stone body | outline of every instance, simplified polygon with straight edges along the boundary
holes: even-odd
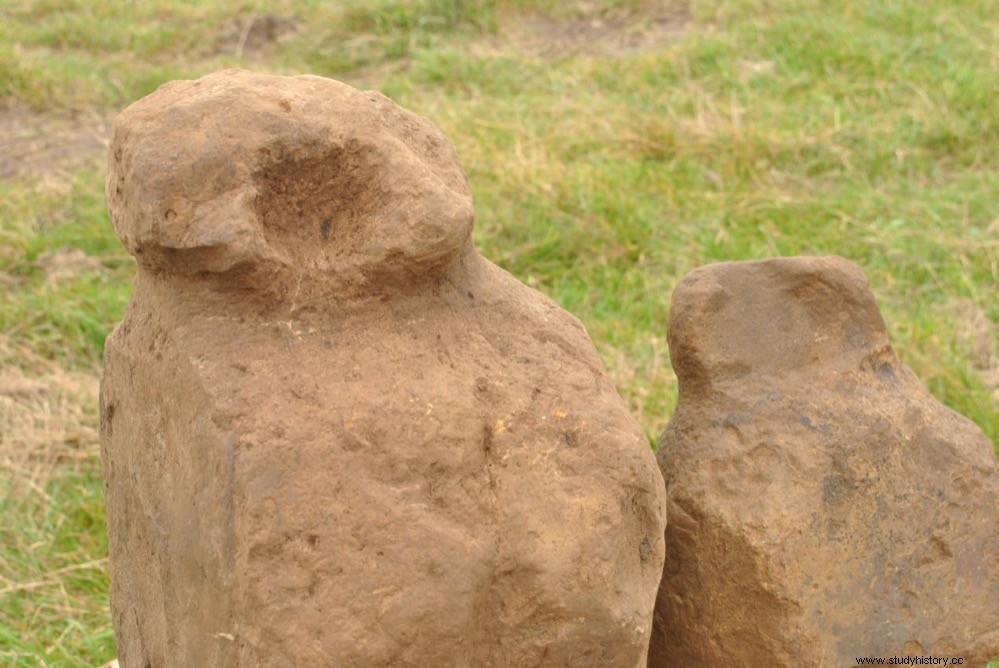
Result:
[[[654,601],[663,561],[664,489],[651,449],[606,375],[580,322],[481,257],[470,243],[473,215],[470,193],[453,147],[433,125],[379,95],[313,76],[284,78],[229,70],[194,81],[173,82],[128,108],[116,120],[109,150],[108,203],[117,233],[138,262],[132,303],[107,343],[101,403],[113,614],[122,666],[644,666]]]
[[[962,656],[967,665],[980,665],[999,648],[999,471],[991,443],[973,423],[938,403],[892,352],[877,304],[860,269],[840,258],[796,258],[711,265],[692,272],[675,288],[667,338],[679,382],[678,406],[661,439],[658,457],[666,481],[669,517],[666,564],[657,604],[649,666],[847,666],[864,656]]]

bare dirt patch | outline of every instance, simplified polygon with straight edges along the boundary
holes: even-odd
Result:
[[[106,111],[39,111],[17,104],[0,109],[0,179],[8,180],[30,176],[41,176],[56,173],[66,173],[89,166],[99,169],[104,160],[113,114]]]
[[[220,33],[216,46],[217,53],[229,53],[238,58],[264,55],[271,45],[291,39],[299,32],[300,24],[296,19],[273,14],[251,14],[236,19],[226,24]]]
[[[547,59],[582,56],[622,57],[661,48],[676,41],[687,31],[691,18],[690,10],[685,4],[664,3],[635,11],[606,12],[600,9],[599,5],[581,6],[575,15],[562,17],[542,16],[524,19],[502,31],[500,42],[528,54]]]
[[[46,281],[52,284],[57,284],[74,278],[84,273],[99,271],[103,268],[99,260],[80,249],[74,248],[62,248],[60,249],[46,252],[39,255],[35,262],[45,275]]]

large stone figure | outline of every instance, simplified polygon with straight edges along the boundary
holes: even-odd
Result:
[[[107,184],[108,203],[116,230],[138,263],[133,302],[108,341],[101,401],[114,620],[123,667],[226,666],[637,666],[645,663],[655,593],[663,565],[664,489],[651,450],[608,379],[579,321],[479,256],[470,240],[474,212],[465,177],[450,143],[428,122],[379,95],[313,76],[287,78],[228,71],[166,86],[122,112],[114,124]]]
[[[667,559],[657,605],[649,666],[771,666],[820,667],[856,665],[856,657],[927,656],[964,658],[966,665],[983,665],[990,653],[999,653],[999,470],[990,442],[974,424],[938,403],[891,351],[878,307],[862,272],[840,258],[797,258],[712,265],[692,272],[675,289],[669,321],[669,351],[680,382],[678,407],[661,440],[659,458],[668,488]]]

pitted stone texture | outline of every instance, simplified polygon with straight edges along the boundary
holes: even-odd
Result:
[[[120,114],[110,146],[108,202],[120,237],[139,262],[133,300],[107,344],[102,395],[102,430],[114,618],[122,666],[637,666],[645,663],[655,595],[663,564],[664,488],[649,445],[610,383],[580,322],[481,257],[470,244],[473,211],[466,180],[451,145],[431,124],[379,96],[316,77],[284,78],[229,71],[164,87]]]
[[[990,442],[974,424],[938,403],[891,351],[877,304],[860,269],[840,258],[795,258],[711,265],[692,272],[675,289],[670,315],[669,346],[679,381],[678,407],[660,441],[659,461],[668,487],[667,557],[656,612],[649,666],[846,666],[862,656],[959,656],[978,666],[999,649],[999,470]]]
[[[303,270],[323,275],[324,288],[339,298],[415,280],[452,262],[468,243],[474,217],[470,193],[452,145],[430,122],[395,105],[379,93],[359,91],[332,80],[311,76],[280,78],[229,71],[193,81],[174,81],[124,110],[115,121],[106,199],[117,231],[127,249],[150,271],[187,275],[238,270],[255,274],[248,286],[263,289],[261,274]]]

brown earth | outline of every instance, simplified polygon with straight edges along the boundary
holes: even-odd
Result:
[[[301,31],[301,25],[296,18],[266,13],[262,14],[252,13],[237,18],[228,23],[221,29],[215,45],[217,52],[229,53],[238,58],[255,58],[264,56],[273,45],[292,39]]]
[[[546,58],[556,58],[584,55],[612,57],[621,57],[655,49],[670,44],[684,34],[690,17],[686,10],[671,10],[637,22],[619,18],[582,18],[560,19],[549,17],[541,17],[525,21],[519,28],[509,34],[510,40],[517,49]]]
[[[91,165],[95,170],[103,169],[103,161],[110,132],[112,113],[101,111],[40,111],[18,104],[0,106],[0,162],[0,181],[30,176],[42,176],[52,174],[65,174]]]
[[[580,56],[623,57],[661,48],[678,40],[687,31],[691,18],[689,6],[680,2],[650,3],[646,6],[633,9],[609,9],[601,3],[584,2],[575,4],[574,11],[564,10],[555,16],[518,16],[516,21],[504,23],[496,36],[485,37],[472,47],[475,52],[499,53],[509,49],[546,59]]]

